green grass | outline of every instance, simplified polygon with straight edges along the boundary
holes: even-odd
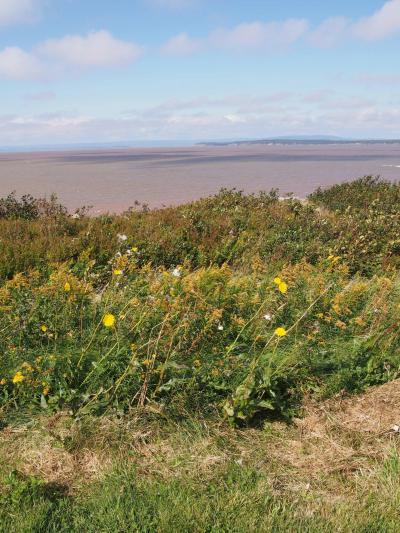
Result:
[[[164,444],[172,445],[172,450],[165,451],[152,459],[152,464],[146,464],[143,459],[135,462],[129,459],[132,453],[113,451],[114,462],[98,480],[77,484],[73,491],[67,482],[47,482],[36,476],[23,474],[15,470],[5,475],[0,506],[0,527],[6,532],[154,532],[242,532],[246,531],[351,532],[394,532],[398,530],[398,506],[400,502],[400,462],[398,452],[392,451],[380,465],[372,463],[368,473],[351,477],[332,475],[330,480],[322,473],[303,472],[300,478],[285,465],[264,464],[260,460],[265,453],[285,436],[290,436],[283,431],[274,441],[266,435],[247,442],[248,447],[244,462],[232,458],[238,451],[235,446],[244,446],[243,438],[230,434],[216,434],[210,444],[210,430],[182,426],[180,434],[165,435]],[[185,445],[194,451],[193,440],[199,445],[199,455],[194,462]],[[227,454],[224,461],[212,463],[215,457],[206,455],[211,452]],[[232,457],[226,450],[226,443],[232,447]],[[204,439],[208,439],[208,446],[204,450]]]

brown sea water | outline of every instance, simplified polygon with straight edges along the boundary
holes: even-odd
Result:
[[[200,146],[180,148],[153,148],[81,150],[52,152],[0,153],[0,197],[14,190],[19,194],[29,193],[35,196],[49,195],[54,192],[67,207],[73,209],[83,205],[93,205],[93,212],[124,210],[133,205],[135,200],[153,207],[178,204],[212,194],[223,187],[240,189],[251,193],[278,187],[282,196],[290,192],[299,197],[305,196],[319,186],[326,186],[366,175],[378,175],[391,180],[400,180],[400,144],[381,144],[246,145],[214,146]]]

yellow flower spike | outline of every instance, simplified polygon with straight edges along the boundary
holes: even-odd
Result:
[[[109,313],[103,316],[103,325],[108,328],[113,327],[115,324],[116,318],[115,320],[115,316]]]
[[[275,277],[274,280],[273,280],[276,285],[279,285],[283,282],[282,281],[279,277]]]
[[[281,282],[278,286],[279,291],[283,294],[285,294],[287,292],[288,288],[287,284],[285,282]]]
[[[282,327],[278,327],[275,331],[275,335],[279,337],[283,337],[287,335],[286,329]]]
[[[115,269],[113,272],[113,275],[116,276],[121,276],[123,273],[123,271],[119,269]]]
[[[44,323],[40,328],[43,333],[46,333],[48,329],[46,325]]]
[[[64,291],[66,292],[70,292],[71,290],[71,286],[69,282],[66,282],[64,285]]]
[[[18,371],[14,376],[12,380],[14,384],[20,383],[24,381],[25,380],[25,376],[21,373],[23,372]]]

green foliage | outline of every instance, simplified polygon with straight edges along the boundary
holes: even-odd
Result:
[[[397,244],[400,227],[397,198],[399,187],[367,177],[357,181],[314,193],[307,203],[292,199],[280,201],[276,191],[247,196],[237,191],[221,191],[218,195],[181,207],[155,211],[130,212],[120,216],[87,217],[83,212],[72,218],[52,200],[53,208],[41,209],[32,218],[16,213],[1,220],[0,299],[0,399],[3,415],[10,416],[15,409],[71,410],[74,414],[103,413],[108,410],[127,411],[133,407],[150,404],[171,415],[190,410],[206,413],[216,410],[236,423],[250,423],[266,416],[290,417],[299,410],[305,393],[325,398],[342,390],[357,391],[400,375],[399,329],[400,282],[397,273],[400,249]],[[34,203],[33,199],[17,201],[13,196],[10,205]],[[103,322],[105,315],[111,315],[110,325]],[[286,288],[273,280],[278,275]],[[277,336],[277,328],[284,328],[282,336]]]

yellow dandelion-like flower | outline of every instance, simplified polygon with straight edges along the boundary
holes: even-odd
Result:
[[[116,276],[121,276],[123,273],[124,272],[120,269],[114,269],[113,273],[115,277]]]
[[[149,359],[145,359],[144,361],[143,359],[143,363],[145,366],[149,366],[151,364],[151,360]]]
[[[43,395],[46,396],[49,394],[49,390],[50,390],[49,386],[45,386],[43,390]]]
[[[275,331],[275,335],[277,335],[279,337],[283,337],[287,335],[286,329],[283,327],[278,327]]]
[[[23,372],[17,371],[12,380],[14,384],[20,383],[25,380],[25,376],[21,373]]]
[[[48,329],[46,325],[44,323],[40,328],[43,333],[47,332]]]
[[[103,320],[103,322],[102,320],[104,326],[109,328],[114,326],[116,321],[115,316],[109,313],[105,315],[104,314]]]
[[[132,247],[131,250],[132,252],[137,253],[138,252],[138,248],[136,247]]]
[[[283,294],[285,294],[287,292],[288,288],[287,284],[285,282],[281,282],[278,286],[279,291]]]
[[[282,281],[279,277],[275,277],[274,280],[273,280],[276,285],[279,285],[283,282]]]
[[[71,290],[71,286],[69,282],[66,282],[64,285],[64,291],[66,292],[70,292]]]

